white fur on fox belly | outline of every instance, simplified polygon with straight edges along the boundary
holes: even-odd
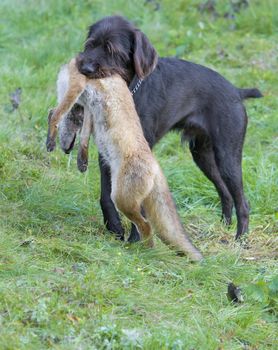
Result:
[[[103,96],[95,89],[89,84],[82,95],[82,100],[86,99],[86,103],[84,104],[89,110],[93,118],[93,132],[94,140],[98,148],[99,152],[110,167],[111,168],[112,182],[117,177],[121,159],[122,155],[118,149],[113,142],[113,138],[109,135],[111,132],[107,125],[106,118],[107,120],[107,112],[104,106]],[[105,104],[110,104],[106,100]]]

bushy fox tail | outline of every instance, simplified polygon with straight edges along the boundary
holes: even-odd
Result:
[[[164,176],[162,172],[156,176],[154,187],[148,197],[144,200],[143,205],[146,217],[162,241],[179,252],[180,253],[187,255],[194,261],[198,261],[202,259],[202,255],[189,239],[186,234],[181,223],[173,200]]]

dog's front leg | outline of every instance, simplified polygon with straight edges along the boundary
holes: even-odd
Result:
[[[132,225],[129,238],[128,237],[128,242],[132,243],[140,241],[140,236],[137,228],[132,222]]]
[[[111,178],[110,169],[108,165],[104,161],[100,154],[99,157],[99,165],[101,177],[101,194],[100,203],[103,215],[104,223],[107,229],[116,235],[117,239],[124,240],[124,231],[120,219],[119,215],[111,199]]]

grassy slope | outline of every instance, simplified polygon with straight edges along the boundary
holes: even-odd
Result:
[[[240,12],[234,20],[227,20],[222,15],[230,10],[229,1],[219,1],[217,10],[220,15],[215,21],[208,13],[200,14],[195,1],[162,1],[160,10],[154,12],[155,2],[111,1],[2,0],[0,4],[0,101],[0,349],[136,349],[274,349],[277,332],[277,265],[274,260],[277,249],[277,143],[278,74],[277,67],[277,0],[251,0],[249,8]],[[118,243],[104,230],[98,201],[99,193],[99,178],[96,149],[91,150],[89,171],[84,175],[78,173],[75,162],[76,155],[69,159],[59,150],[50,155],[45,152],[46,113],[49,107],[55,104],[55,79],[59,66],[81,49],[87,26],[105,14],[123,13],[138,24],[149,36],[161,55],[177,55],[216,69],[238,86],[244,87],[256,85],[265,93],[264,99],[249,101],[247,106],[250,117],[243,159],[245,189],[252,208],[249,234],[244,248],[233,242],[235,226],[229,229],[219,222],[220,211],[218,198],[213,187],[193,164],[187,148],[178,147],[179,135],[169,134],[157,147],[155,151],[168,179],[182,218],[194,241],[207,258],[201,265],[190,265],[185,258],[177,257],[158,241],[155,249],[149,252],[138,244],[130,247]],[[244,289],[245,302],[238,306],[231,305],[225,295],[228,281],[233,281]],[[23,87],[22,102],[18,111],[10,113],[9,94],[19,86]]]

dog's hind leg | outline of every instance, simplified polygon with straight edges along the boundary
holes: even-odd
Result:
[[[234,200],[236,210],[237,218],[237,229],[236,238],[237,240],[240,236],[248,231],[249,213],[249,207],[245,198],[243,188],[242,176],[241,161],[232,157],[226,157],[226,156],[221,159],[220,155],[219,169],[222,177],[227,185],[232,196]]]
[[[237,128],[234,128],[230,134],[223,137],[218,137],[214,146],[216,162],[221,176],[233,198],[236,210],[237,220],[237,228],[236,239],[248,231],[249,215],[249,207],[244,195],[242,175],[242,168],[241,164],[242,158],[242,151],[243,145],[247,122],[247,115],[238,115],[241,117],[236,119],[236,115],[234,115],[232,119],[237,120]]]
[[[81,131],[80,138],[80,143],[78,152],[77,163],[78,168],[80,172],[84,172],[87,170],[88,164],[88,153],[89,141],[91,134],[93,125],[92,120],[92,116],[88,109],[84,107],[84,119]]]
[[[214,185],[219,195],[221,201],[222,209],[222,219],[226,224],[230,225],[232,221],[232,217],[233,199],[228,189],[221,176],[216,163],[213,149],[210,141],[208,137],[204,135],[205,136],[198,136],[193,140],[190,141],[189,144],[190,151],[194,160],[197,165],[201,170]]]

